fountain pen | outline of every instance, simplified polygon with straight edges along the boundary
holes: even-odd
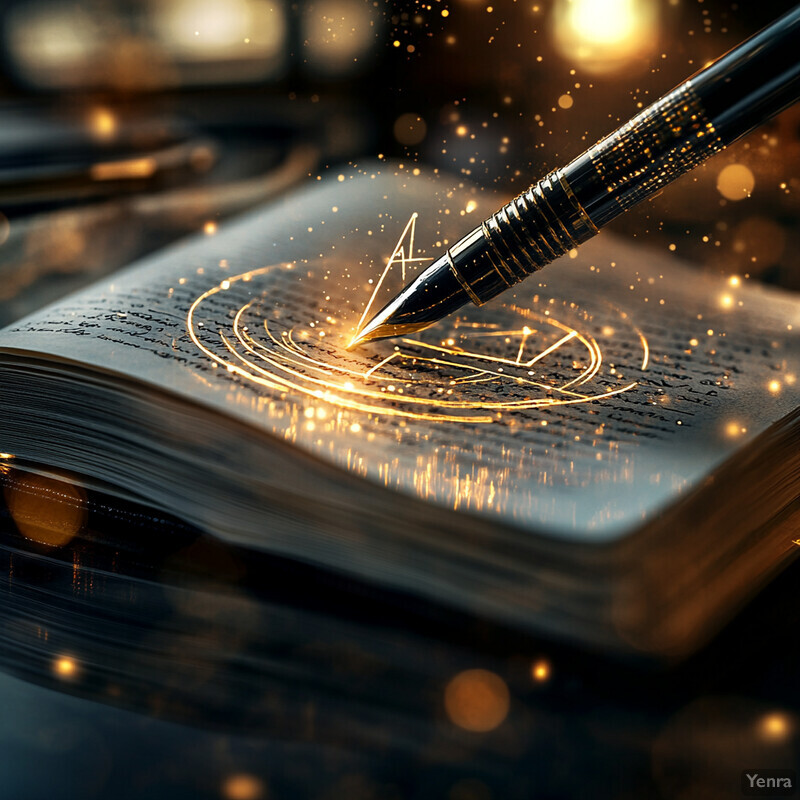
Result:
[[[405,335],[430,326],[470,302],[480,306],[596,234],[605,225],[627,209],[659,192],[663,187],[795,102],[800,94],[800,5],[795,8],[666,94],[562,168],[554,170],[497,211],[438,258],[354,335],[351,347],[367,341]]]

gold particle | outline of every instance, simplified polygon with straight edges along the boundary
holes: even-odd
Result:
[[[771,380],[768,384],[767,388],[769,392],[773,394],[777,394],[781,391],[782,385],[780,381],[776,380]]]
[[[206,235],[211,235],[215,234],[217,230],[217,224],[213,221],[207,221],[204,226],[203,230]]]
[[[540,659],[533,664],[531,670],[532,678],[537,682],[545,682],[550,678],[551,672],[551,668],[549,662],[543,659]]]
[[[745,433],[746,433],[747,429],[738,422],[732,421],[727,423],[725,427],[725,434],[730,438],[735,438]]]
[[[77,664],[73,658],[67,656],[63,656],[56,659],[53,664],[53,670],[59,677],[66,678],[71,678],[77,673]]]
[[[572,97],[568,94],[562,94],[558,99],[558,104],[560,108],[564,109],[568,109],[572,107],[574,102]]]

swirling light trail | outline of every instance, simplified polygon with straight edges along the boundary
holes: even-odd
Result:
[[[515,327],[473,318],[487,314],[478,308],[451,322],[450,336],[440,341],[441,329],[421,333],[419,338],[377,342],[353,352],[346,350],[356,313],[352,288],[342,287],[342,296],[331,300],[333,311],[326,316],[327,328],[312,320],[314,316],[308,301],[309,283],[305,281],[302,301],[292,295],[298,281],[296,265],[286,264],[256,269],[221,281],[194,300],[187,314],[187,328],[192,341],[208,358],[250,383],[281,393],[297,393],[360,412],[427,420],[485,423],[499,419],[503,413],[585,403],[632,390],[637,381],[621,382],[616,370],[609,370],[600,386],[592,385],[604,365],[603,351],[595,335],[551,316],[551,306],[543,313],[511,306],[493,309],[503,320],[522,323]],[[362,324],[392,267],[429,260],[414,255],[414,239],[417,214],[409,219],[357,323]],[[319,279],[320,296],[333,292],[323,273],[330,275],[330,262],[309,270],[302,278]],[[221,324],[224,315],[216,305],[217,295],[230,296],[232,323]],[[642,349],[641,370],[647,367],[649,352],[645,337],[634,329]],[[552,366],[537,374],[533,368],[545,362]],[[540,348],[525,353],[534,339]]]

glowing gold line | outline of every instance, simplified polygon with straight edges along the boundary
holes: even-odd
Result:
[[[526,363],[524,366],[530,367],[560,347],[564,344],[577,336],[577,331],[572,331],[566,335],[549,347],[542,351],[536,356]]]
[[[370,377],[376,370],[396,357],[400,353],[397,351],[395,351],[362,374],[365,379]]]
[[[637,330],[643,349],[643,357],[641,369],[644,370],[647,368],[649,357],[649,347],[646,339],[641,332]]]
[[[411,216],[398,241],[379,279],[356,327],[356,337],[360,331],[375,298],[398,253],[402,247],[402,243],[409,229],[414,229],[416,222],[417,214],[415,211]]]
[[[530,333],[529,328],[523,329],[523,334],[518,353],[515,361],[516,365],[520,363],[522,354],[525,346],[526,341]]]
[[[569,387],[584,385],[598,374],[603,361],[603,353],[596,339],[549,317],[542,321],[566,334],[525,363],[520,362],[528,337],[533,333],[528,326],[514,331],[486,330],[500,326],[490,323],[473,323],[456,320],[455,327],[472,328],[467,338],[507,336],[522,337],[516,359],[494,356],[456,346],[444,347],[413,339],[400,340],[418,350],[442,354],[437,356],[397,350],[368,368],[356,369],[323,361],[313,355],[316,339],[302,343],[295,340],[297,329],[290,326],[276,338],[266,318],[254,330],[263,332],[268,340],[258,341],[245,323],[245,314],[263,315],[260,305],[263,297],[254,297],[240,307],[234,315],[232,340],[220,329],[218,338],[227,354],[219,355],[201,341],[195,323],[196,312],[205,300],[239,281],[250,281],[254,276],[266,274],[276,267],[266,267],[233,277],[201,294],[190,306],[186,319],[189,336],[199,350],[232,373],[271,390],[297,392],[358,411],[432,421],[491,422],[495,417],[484,414],[454,414],[455,409],[464,412],[486,410],[524,410],[574,404],[610,397],[632,389],[636,382],[594,395],[571,391]],[[549,395],[491,402],[475,399],[446,399],[436,396],[417,396],[373,390],[347,382],[341,386],[336,379],[350,376],[358,381],[401,382],[405,387],[430,385],[430,377],[422,372],[419,378],[375,374],[383,367],[397,357],[411,365],[426,364],[440,373],[450,386],[484,383],[501,380],[543,391]],[[588,355],[589,363],[570,381],[558,387],[520,376],[477,366],[469,361],[479,361],[528,368],[573,339],[577,339]],[[404,269],[406,262],[428,260],[413,257],[416,217],[414,213],[406,225],[361,317],[360,328],[389,270],[400,259]],[[643,334],[637,330],[643,350],[642,370],[649,362],[649,347]],[[448,368],[468,373],[449,378],[438,368]],[[529,309],[517,309],[524,318],[532,315]],[[413,410],[416,405],[443,411]],[[407,256],[403,240],[409,235]],[[207,335],[213,335],[210,327],[205,329]]]

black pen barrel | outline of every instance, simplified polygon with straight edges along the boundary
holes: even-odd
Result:
[[[696,93],[719,134],[726,144],[730,144],[794,103],[800,95],[800,9],[799,5],[698,73],[691,80]]]

